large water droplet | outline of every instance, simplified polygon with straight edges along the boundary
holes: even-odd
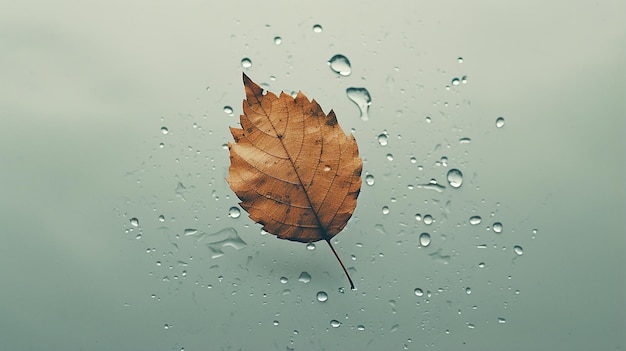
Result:
[[[321,291],[316,294],[316,299],[320,302],[324,302],[328,300],[328,296],[326,292],[322,291]]]
[[[471,218],[470,216],[469,223],[472,225],[476,225],[480,224],[482,220],[480,216],[472,216]]]
[[[496,120],[496,127],[498,128],[502,128],[504,125],[505,121],[503,117],[498,117]]]
[[[375,181],[375,177],[373,175],[369,174],[367,176],[366,174],[365,180],[366,184],[370,186],[374,185]]]
[[[384,146],[386,146],[388,143],[388,138],[387,134],[383,133],[378,136],[378,141],[379,145]]]
[[[229,217],[234,218],[239,218],[241,213],[239,209],[240,208],[235,207],[231,207],[229,210],[229,214],[228,212]]]
[[[501,222],[495,222],[492,227],[493,231],[496,233],[501,233],[503,229],[503,226]]]
[[[360,112],[360,116],[361,120],[365,121],[369,120],[368,111],[369,107],[371,104],[371,97],[367,89],[351,87],[346,90],[347,97],[358,106]]]
[[[138,225],[139,227],[139,220],[136,218],[131,218],[130,221],[131,226],[137,227]]]
[[[447,179],[450,186],[454,188],[458,188],[462,186],[463,180],[463,175],[461,171],[457,169],[453,168],[448,171],[447,175]]]
[[[349,76],[351,73],[351,66],[348,58],[343,55],[337,54],[332,57],[327,63],[334,72],[342,76]]]
[[[312,28],[313,32],[316,33],[321,33],[323,30],[322,26],[318,24],[315,24]]]
[[[520,255],[520,256],[523,255],[523,248],[521,246],[517,245],[513,247],[515,254]]]
[[[306,272],[301,272],[301,274],[299,276],[298,281],[302,282],[303,283],[309,283],[311,280],[311,276]]]
[[[332,320],[331,319],[330,324],[333,328],[337,328],[341,326],[341,322],[340,322],[337,320]]]
[[[246,57],[241,60],[241,66],[244,68],[248,68],[252,67],[252,61],[248,58]]]
[[[248,245],[239,237],[238,233],[233,227],[228,227],[207,236],[212,240],[207,246],[212,254],[212,258],[222,257],[224,254],[223,248],[227,247],[231,247],[237,250],[242,249]]]
[[[414,290],[414,294],[417,296],[423,296],[424,294],[422,289],[421,288],[417,288]]]
[[[434,221],[433,217],[430,215],[424,215],[423,220],[424,224],[429,225],[431,225]]]
[[[419,237],[419,242],[422,247],[427,247],[430,245],[431,241],[431,237],[429,233],[421,233]]]

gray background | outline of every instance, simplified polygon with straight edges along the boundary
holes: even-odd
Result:
[[[621,350],[625,349],[624,168],[626,7],[622,1],[440,2],[277,2],[123,1],[91,2],[65,0],[5,2],[0,6],[0,218],[2,241],[0,248],[0,348],[4,350],[340,350],[344,349],[521,350]],[[313,250],[266,235],[245,214],[233,219],[227,213],[238,201],[225,182],[229,156],[223,145],[231,139],[227,126],[236,126],[243,96],[241,71],[274,92],[301,90],[326,110],[334,109],[346,133],[353,129],[364,161],[364,173],[375,175],[375,185],[364,185],[353,218],[335,242],[359,289],[351,292],[337,262],[323,242]],[[372,97],[369,122],[360,121],[357,106],[345,96],[347,87],[367,87]],[[352,75],[340,78],[325,63],[338,52],[351,59]],[[445,173],[455,167],[465,174],[462,188],[447,187]],[[235,233],[246,243],[237,249],[219,242]],[[447,188],[441,192],[417,187],[433,179]],[[433,237],[429,247],[420,247],[417,237],[425,231]],[[417,213],[435,218],[430,226],[414,218]],[[452,78],[467,75],[467,84],[451,85]],[[502,234],[493,233],[492,223],[503,222]],[[326,303],[315,299],[319,290],[329,294]],[[244,56],[253,60],[250,69],[240,67]],[[378,135],[387,132],[388,145],[379,145]],[[480,225],[469,225],[470,216],[482,216]],[[307,283],[298,280],[303,271],[313,278]],[[502,129],[494,125],[498,116],[506,118]],[[523,246],[523,256],[514,254],[514,245]],[[223,106],[233,106],[233,115],[224,114]],[[311,30],[316,23],[324,28],[320,34]]]

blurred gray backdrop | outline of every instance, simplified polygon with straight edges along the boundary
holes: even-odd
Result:
[[[309,2],[265,1],[27,1],[0,4],[0,224],[3,232],[0,247],[0,350],[450,350],[621,350],[625,349],[625,173],[626,30],[624,1],[442,1],[323,1]],[[229,126],[237,126],[243,96],[242,71],[271,91],[303,92],[327,110],[334,109],[345,131],[355,133],[364,162],[364,184],[354,216],[334,242],[355,280],[357,291],[352,291],[326,244],[308,245],[283,241],[262,233],[241,209],[227,184]],[[348,88],[366,88],[371,98],[367,122],[359,117],[359,107],[345,94]],[[451,186],[446,175],[454,168],[463,173],[461,187]],[[336,54],[345,55],[351,66],[327,63]]]

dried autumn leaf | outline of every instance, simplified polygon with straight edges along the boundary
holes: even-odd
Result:
[[[342,230],[354,211],[361,184],[362,161],[359,156],[356,141],[352,135],[347,136],[340,127],[332,110],[326,115],[315,100],[311,101],[300,91],[295,98],[283,92],[278,97],[269,91],[264,95],[264,90],[243,73],[246,98],[243,102],[243,113],[240,117],[241,128],[229,128],[236,142],[228,144],[230,152],[229,185],[241,201],[240,206],[248,212],[251,219],[262,225],[264,230],[282,239],[308,243],[325,239],[341,265],[353,290],[354,285],[344,265],[331,243],[330,239]]]

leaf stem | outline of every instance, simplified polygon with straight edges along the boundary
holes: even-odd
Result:
[[[330,240],[331,239],[326,239],[326,241],[331,249],[333,253],[339,262],[341,266],[349,281],[351,290],[355,290],[355,286],[344,264],[333,246]]]

